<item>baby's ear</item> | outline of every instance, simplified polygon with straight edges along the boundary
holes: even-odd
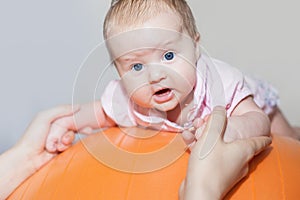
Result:
[[[194,38],[195,44],[195,52],[196,58],[199,58],[200,56],[201,51],[200,46],[200,35],[198,32]]]
[[[194,38],[195,42],[198,43],[200,42],[200,33],[197,32],[197,33]]]

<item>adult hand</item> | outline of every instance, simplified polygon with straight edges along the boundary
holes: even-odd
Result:
[[[41,112],[38,114],[28,127],[23,136],[16,145],[0,156],[0,199],[4,199],[23,181],[39,169],[50,160],[58,154],[56,153],[50,153],[45,150],[45,142],[53,121],[65,116],[71,116],[80,109],[78,107],[74,108],[69,105],[64,105],[66,106],[61,106]],[[74,138],[74,132],[66,132],[64,136],[64,139],[70,146]]]
[[[186,177],[181,186],[179,193],[180,199],[219,199],[223,198],[230,189],[247,174],[249,168],[248,164],[250,160],[268,146],[271,142],[271,138],[263,136],[234,141],[226,144],[223,140],[223,135],[226,129],[226,110],[222,107],[216,107],[209,118],[204,132],[191,149],[191,154],[189,160],[188,168]]]

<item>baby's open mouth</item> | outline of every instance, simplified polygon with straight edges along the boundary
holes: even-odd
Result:
[[[156,95],[160,96],[165,95],[171,92],[171,89],[167,88],[165,88],[160,90],[156,92],[155,91],[155,95]]]
[[[172,99],[174,95],[173,90],[169,88],[165,88],[160,90],[159,90],[154,93],[153,98],[154,96],[154,101],[158,103],[163,103],[168,101]]]

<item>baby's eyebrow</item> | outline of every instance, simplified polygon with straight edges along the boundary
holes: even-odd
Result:
[[[132,58],[122,56],[122,57],[117,58],[116,60],[123,61],[123,62],[127,62],[133,60]]]
[[[127,62],[138,60],[138,59],[148,55],[154,51],[155,51],[156,48],[144,48],[146,49],[142,49],[134,51],[119,57],[118,59],[122,61]]]
[[[134,64],[142,62],[137,58],[139,57],[133,56],[128,56],[124,57],[122,56],[120,57],[115,60],[117,64],[118,63],[122,66],[126,68]]]
[[[172,40],[166,40],[163,44],[162,42],[162,46],[167,47],[173,44],[175,42]]]
[[[127,55],[123,55],[123,56],[118,57],[120,58],[115,59],[120,62],[124,62],[128,63],[129,62],[134,62],[132,61],[136,60],[137,57],[135,56],[129,55],[131,56]]]

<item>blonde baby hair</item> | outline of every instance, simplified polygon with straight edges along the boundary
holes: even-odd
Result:
[[[112,28],[117,26],[120,27],[133,27],[141,24],[152,17],[157,15],[163,12],[169,11],[173,11],[180,17],[181,21],[182,29],[187,32],[190,37],[194,39],[198,36],[198,32],[195,21],[194,17],[190,8],[185,0],[112,0],[110,8],[107,13],[104,21],[103,28],[103,35],[105,39],[107,39]]]

